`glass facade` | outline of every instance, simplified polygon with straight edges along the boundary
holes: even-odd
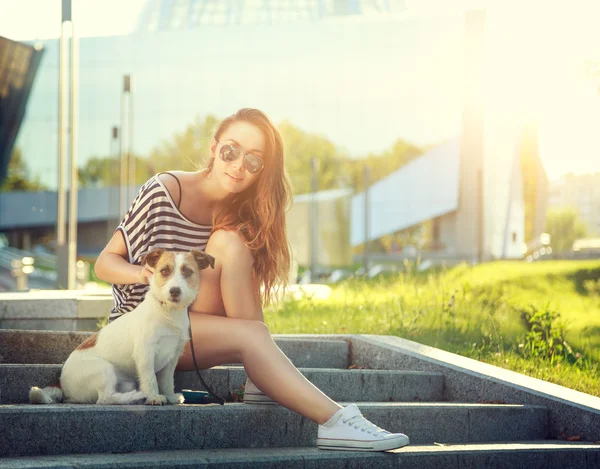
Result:
[[[112,127],[119,125],[122,76],[126,74],[133,76],[134,152],[142,156],[150,155],[151,150],[183,130],[197,118],[212,114],[221,119],[242,107],[256,107],[265,111],[276,123],[286,120],[306,131],[324,136],[353,156],[363,157],[370,153],[386,151],[399,137],[421,146],[437,143],[460,133],[463,20],[461,15],[408,19],[382,16],[379,20],[356,17],[334,21],[290,21],[286,23],[206,24],[196,28],[181,28],[176,25],[148,33],[152,19],[140,20],[136,32],[122,36],[81,37],[80,44],[78,161],[84,166],[91,157],[107,157],[114,151],[111,142]],[[52,190],[57,186],[58,39],[41,41],[46,50],[32,92],[26,116],[16,144],[21,150],[31,173]],[[141,11],[152,16],[152,8]]]

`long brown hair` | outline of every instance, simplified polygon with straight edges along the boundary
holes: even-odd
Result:
[[[283,287],[287,286],[290,266],[290,253],[286,231],[286,212],[291,204],[291,186],[285,170],[282,138],[279,132],[263,112],[256,109],[244,108],[223,120],[215,131],[214,138],[218,141],[221,135],[233,122],[242,121],[255,125],[263,132],[266,142],[264,156],[264,167],[256,181],[249,188],[242,192],[229,197],[218,207],[213,216],[213,232],[220,229],[235,230],[244,236],[247,246],[252,252],[254,259],[253,270],[263,289],[261,297],[264,306],[275,299],[274,287],[278,286]],[[207,165],[208,172],[212,171],[214,157],[211,157]]]

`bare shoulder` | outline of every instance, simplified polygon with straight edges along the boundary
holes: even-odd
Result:
[[[161,181],[171,194],[177,194],[179,189],[178,188],[177,179],[182,180],[182,174],[186,173],[182,171],[167,171],[169,172],[160,173],[157,178]]]
[[[181,198],[181,190],[185,191],[185,187],[193,183],[194,180],[197,176],[197,172],[175,171],[168,171],[158,175],[159,180],[163,183],[165,187],[173,199],[178,202]]]

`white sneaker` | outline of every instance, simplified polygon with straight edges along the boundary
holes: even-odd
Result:
[[[399,448],[409,444],[409,438],[401,433],[394,434],[382,429],[365,419],[356,405],[352,404],[335,413],[327,423],[318,426],[317,447],[321,449],[348,451],[384,451]]]
[[[277,405],[277,403],[273,400],[260,391],[248,377],[244,389],[244,395],[243,402],[246,404],[273,405]]]

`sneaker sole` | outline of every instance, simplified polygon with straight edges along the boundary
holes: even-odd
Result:
[[[362,451],[367,452],[384,451],[401,448],[409,444],[409,438],[403,435],[402,437],[392,438],[386,440],[370,441],[364,441],[336,439],[317,439],[317,448],[325,450],[348,451]]]
[[[243,401],[245,404],[258,405],[277,405],[277,403],[273,400],[267,396],[261,393],[245,393]]]

